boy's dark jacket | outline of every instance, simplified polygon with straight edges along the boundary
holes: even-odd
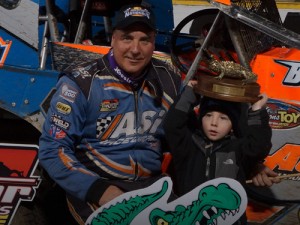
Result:
[[[248,127],[243,129],[243,136],[239,138],[231,135],[217,142],[211,142],[206,139],[201,129],[195,128],[197,123],[199,126],[199,121],[193,123],[189,122],[195,105],[199,103],[191,87],[187,86],[180,97],[177,99],[168,112],[164,124],[166,136],[172,155],[174,170],[174,184],[175,192],[179,195],[183,195],[208,180],[220,177],[225,177],[232,178],[239,181],[244,186],[245,181],[251,171],[252,167],[267,156],[271,147],[271,138],[272,132],[269,123],[269,117],[265,108],[254,112],[249,109],[248,116]]]

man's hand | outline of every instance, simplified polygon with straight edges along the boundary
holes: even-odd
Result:
[[[261,163],[256,166],[255,172],[253,175],[252,179],[252,183],[256,186],[266,186],[270,187],[271,186],[275,183],[279,183],[281,181],[279,178],[275,178],[279,175],[263,164]]]
[[[116,186],[110,185],[112,186],[109,186],[103,194],[99,201],[99,205],[101,206],[105,204],[115,198],[123,194],[124,192]]]

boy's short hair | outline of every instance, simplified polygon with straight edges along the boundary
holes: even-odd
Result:
[[[201,100],[200,105],[200,107],[199,118],[201,122],[203,117],[206,113],[213,111],[217,111],[226,114],[229,118],[231,120],[233,132],[234,132],[236,136],[238,136],[239,128],[239,122],[241,114],[242,107],[241,103],[228,101],[217,99],[212,98],[204,96]]]

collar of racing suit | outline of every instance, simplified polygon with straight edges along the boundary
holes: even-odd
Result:
[[[154,95],[160,99],[163,95],[163,90],[161,81],[159,78],[158,74],[154,68],[152,62],[152,60],[149,64],[144,71],[142,75],[135,79],[130,78],[124,71],[119,68],[117,68],[118,66],[114,59],[114,58],[110,51],[108,54],[103,57],[105,62],[105,63],[109,63],[110,67],[108,67],[114,75],[123,81],[131,86],[135,89],[137,89],[142,86],[141,85],[143,80],[147,83],[148,83],[154,92]]]

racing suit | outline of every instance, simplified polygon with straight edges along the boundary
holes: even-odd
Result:
[[[167,111],[180,91],[181,78],[168,64],[153,58],[145,73],[144,80],[139,88],[135,90],[119,78],[110,67],[107,55],[92,62],[86,62],[78,66],[70,68],[61,75],[56,87],[56,91],[51,100],[39,145],[39,157],[41,165],[46,169],[52,179],[56,182],[68,193],[82,201],[97,203],[103,193],[110,184],[110,180],[124,180],[135,181],[142,180],[161,174],[162,152],[162,140],[164,133],[161,123]]]

